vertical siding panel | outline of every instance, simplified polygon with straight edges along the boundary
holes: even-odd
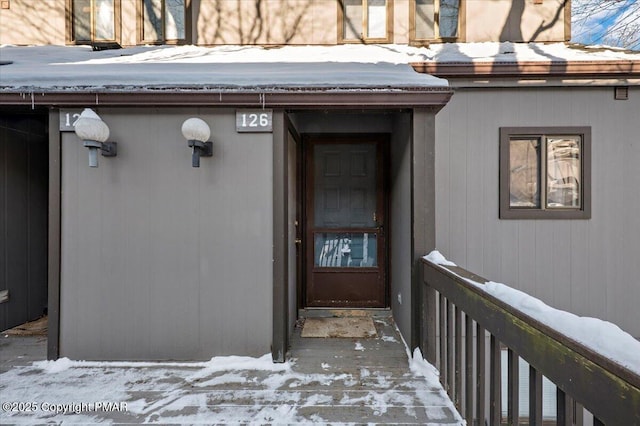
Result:
[[[482,151],[479,157],[482,170],[482,178],[480,179],[482,187],[482,208],[476,211],[480,215],[483,227],[483,248],[482,252],[483,276],[488,277],[497,277],[501,275],[503,257],[501,247],[500,231],[502,224],[499,218],[499,207],[497,201],[499,174],[498,164],[499,160],[499,135],[498,128],[492,123],[487,120],[482,120],[478,125],[478,142]],[[483,108],[487,105],[493,105],[500,102],[500,96],[491,92],[486,99],[479,95],[480,104],[477,108]]]
[[[452,260],[462,266],[466,266],[467,242],[466,224],[467,212],[467,160],[469,144],[468,138],[474,128],[476,116],[470,115],[468,107],[469,95],[465,93],[458,101],[456,113],[460,115],[452,118],[452,124],[463,118],[468,125],[451,125],[450,130],[450,150],[452,154],[449,158],[449,186],[450,195],[449,214],[450,218],[449,239],[450,252],[448,254]]]
[[[570,269],[571,278],[569,310],[578,315],[583,315],[587,313],[588,299],[588,294],[585,290],[589,284],[590,278],[590,272],[588,268],[585,264],[585,253],[588,253],[591,236],[591,227],[589,221],[574,221],[570,224],[571,234],[570,248],[571,252]]]
[[[101,258],[102,249],[101,242],[101,224],[108,211],[104,209],[101,201],[103,196],[101,189],[101,176],[108,164],[104,158],[99,158],[100,168],[89,168],[88,163],[88,151],[74,134],[70,134],[73,138],[68,149],[79,153],[75,165],[78,169],[78,179],[82,184],[78,186],[78,214],[77,218],[79,226],[76,237],[80,248],[80,253],[74,253],[79,259],[77,272],[75,274],[80,314],[76,320],[81,323],[77,326],[81,334],[75,344],[80,345],[87,349],[90,358],[98,357],[108,349],[104,343],[103,334],[109,330],[109,322],[100,314],[103,306],[114,307],[110,302],[110,286],[105,284],[102,275],[103,268]]]
[[[78,323],[75,319],[76,312],[79,308],[78,303],[78,293],[75,286],[79,257],[70,253],[77,253],[78,217],[78,211],[79,197],[75,196],[78,190],[78,175],[77,159],[80,150],[74,149],[75,136],[69,133],[62,133],[60,142],[61,160],[61,189],[60,258],[60,321],[59,354],[62,358],[66,355],[67,346],[72,346],[77,339],[78,331]]]
[[[571,251],[571,241],[572,235],[571,228],[571,224],[566,221],[555,221],[549,226],[552,234],[552,270],[551,281],[548,283],[544,283],[545,287],[544,297],[551,302],[552,306],[561,309],[570,310],[571,306],[571,264],[572,260]]]
[[[134,125],[140,118],[139,111],[134,111],[126,117],[116,117],[123,120],[120,126],[114,114],[109,125],[123,136],[119,139],[120,144],[118,157],[112,159],[118,163],[118,170],[122,177],[113,191],[119,195],[117,199],[121,206],[126,221],[121,234],[116,237],[115,246],[121,247],[124,256],[118,260],[122,264],[126,299],[122,305],[126,313],[121,321],[130,323],[131,331],[125,341],[128,345],[135,344],[136,339],[140,340],[139,346],[133,350],[129,349],[136,358],[143,358],[144,354],[152,350],[152,333],[145,332],[153,327],[154,294],[162,289],[158,288],[160,282],[154,280],[157,266],[151,255],[151,251],[156,242],[147,237],[152,234],[154,209],[153,201],[159,189],[153,187],[154,175],[143,165],[148,162],[160,169],[160,151],[164,147],[159,143],[149,143],[158,141],[155,137],[158,133],[157,126],[149,126],[149,122],[142,126]],[[119,323],[119,328],[126,327],[124,323]],[[162,238],[162,230],[157,237]],[[148,265],[142,266],[145,261]]]
[[[640,317],[637,313],[640,299],[640,248],[640,221],[638,213],[640,209],[640,142],[638,124],[640,120],[640,91],[637,86],[630,89],[630,99],[626,101],[613,101],[616,114],[623,123],[636,123],[636,127],[628,126],[621,126],[614,123],[615,131],[613,139],[620,145],[622,161],[621,167],[622,171],[620,187],[621,232],[620,242],[615,249],[617,257],[619,270],[618,279],[619,285],[613,286],[609,299],[608,312],[614,322],[621,325],[624,329],[632,332],[636,338],[640,339]],[[634,317],[628,313],[636,313]]]
[[[467,145],[466,168],[466,204],[464,208],[466,212],[466,267],[483,275],[483,230],[484,230],[482,213],[485,207],[483,184],[484,171],[486,164],[482,162],[484,147],[483,141],[488,137],[483,133],[485,120],[478,120],[467,130],[466,141]],[[468,95],[467,111],[476,111],[484,107],[484,99],[479,93],[473,92]]]
[[[610,278],[611,266],[611,253],[604,252],[612,248],[609,244],[611,233],[620,224],[614,207],[615,197],[610,187],[613,176],[620,160],[615,158],[615,147],[611,145],[612,140],[608,132],[607,115],[602,113],[604,104],[611,107],[607,94],[613,96],[607,89],[591,89],[572,94],[576,100],[575,114],[572,118],[576,120],[580,119],[590,124],[592,128],[592,217],[590,221],[590,235],[588,247],[583,250],[584,258],[580,264],[589,271],[588,280],[583,286],[583,290],[586,294],[584,311],[599,318],[606,318],[606,312],[607,284]]]
[[[451,221],[450,209],[452,188],[450,182],[451,130],[454,125],[456,119],[464,122],[467,119],[459,113],[457,106],[458,95],[455,93],[451,100],[436,116],[436,159],[435,164],[436,186],[436,247],[446,256],[450,256],[451,251],[450,247]]]
[[[553,245],[554,239],[554,224],[550,221],[535,221],[534,231],[535,237],[535,253],[533,261],[533,265],[535,269],[533,276],[535,277],[531,294],[548,301],[548,303],[552,303],[552,297],[553,289],[551,285],[560,285],[556,280],[554,273],[554,266],[555,262]]]
[[[71,356],[67,349],[81,345],[91,350],[91,354],[99,352],[99,341],[100,317],[96,314],[105,299],[99,301],[99,296],[90,290],[95,284],[96,274],[95,261],[99,254],[96,231],[99,227],[100,219],[99,191],[95,190],[97,183],[95,174],[89,174],[87,150],[73,133],[64,133],[62,139],[62,199],[61,264],[61,335],[60,356]]]
[[[138,123],[145,123],[142,127],[154,128],[149,133],[137,135],[148,146],[160,145],[150,153],[154,164],[162,165],[162,173],[152,173],[153,178],[146,182],[150,193],[149,234],[144,237],[151,242],[146,260],[152,265],[151,277],[147,277],[150,293],[149,315],[151,324],[149,336],[153,352],[175,354],[176,358],[185,359],[199,350],[198,329],[198,232],[197,210],[200,202],[198,188],[199,173],[206,173],[207,159],[202,159],[200,168],[192,168],[190,164],[190,152],[180,132],[181,125],[187,117],[176,113],[168,114],[159,112],[153,115],[142,115],[136,116]],[[135,148],[135,164],[146,163],[145,149]],[[167,124],[163,126],[154,125],[157,118]],[[127,127],[135,125],[133,121],[127,123]],[[172,339],[166,339],[167,332]],[[133,163],[127,167],[136,167]]]
[[[230,238],[228,226],[218,230],[215,239],[209,238],[200,238],[200,252],[203,260],[200,266],[201,272],[201,297],[199,303],[202,350],[222,345],[224,333],[222,326],[215,326],[224,324],[228,314],[225,310],[225,306],[217,307],[211,302],[222,296],[219,290],[210,277],[215,277],[217,282],[224,283],[230,282],[233,277],[229,270],[217,260],[225,257],[225,247],[221,244],[216,244],[215,240],[226,241]],[[213,221],[227,220],[230,216],[232,208],[229,199],[229,188],[220,183],[227,180],[229,176],[227,151],[230,147],[226,142],[224,136],[217,134],[212,138],[213,144],[213,157],[208,159],[207,173],[202,176],[202,184],[208,187],[208,196],[201,199],[201,220],[205,223]],[[210,214],[215,211],[214,217]]]
[[[411,184],[411,116],[402,114],[395,117],[391,145],[391,190],[390,207],[391,229],[390,236],[391,260],[390,264],[391,272],[391,303],[394,319],[403,336],[411,336],[411,302],[410,297],[412,289],[411,270],[412,257],[411,244],[412,235],[411,228],[411,201],[412,197]],[[446,239],[446,229],[442,224],[440,229],[436,224],[437,248],[443,250]],[[436,187],[436,207],[439,204],[438,196],[449,192],[441,189],[443,185],[441,181]],[[441,220],[447,216],[441,214],[435,220]],[[436,157],[443,151],[436,147]],[[436,174],[440,172],[436,164]]]
[[[637,311],[637,302],[640,298],[638,273],[640,269],[637,265],[638,261],[628,261],[636,254],[636,259],[640,257],[639,245],[638,220],[637,212],[640,211],[640,190],[638,186],[638,163],[640,159],[637,143],[638,130],[634,130],[628,126],[623,126],[608,116],[603,122],[601,134],[603,147],[609,160],[606,165],[608,171],[606,181],[606,197],[602,212],[613,219],[607,223],[606,233],[601,237],[600,250],[607,251],[602,260],[608,264],[606,281],[599,283],[600,287],[606,292],[606,316],[626,328],[630,320],[628,313]],[[610,90],[604,102],[609,113],[623,123],[638,123],[640,116],[640,102],[638,102],[638,91],[635,91],[635,96],[628,101],[615,101]],[[634,170],[630,173],[626,170],[631,164]],[[639,295],[634,299],[630,296],[634,293]],[[628,213],[635,211],[634,218]]]
[[[538,265],[537,252],[537,243],[538,235],[536,235],[535,221],[527,220],[518,222],[518,245],[516,249],[518,256],[517,260],[518,266],[518,276],[517,283],[512,285],[532,295],[537,295],[536,287],[537,279],[537,267],[546,267],[546,265]]]

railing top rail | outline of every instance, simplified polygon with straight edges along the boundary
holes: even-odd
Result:
[[[514,351],[543,375],[547,377],[558,387],[581,403],[596,416],[607,424],[640,424],[640,376],[631,370],[497,298],[466,280],[484,284],[487,280],[460,267],[437,264],[425,259],[423,263],[423,279],[426,285],[440,293],[508,347]]]
[[[508,304],[467,281],[468,280],[482,284],[491,281],[460,267],[435,263],[426,259],[422,259],[423,263],[427,266],[445,275],[466,289],[485,299],[492,304],[527,323],[532,327],[538,330],[542,333],[566,346],[575,352],[590,360],[602,368],[623,379],[634,386],[640,389],[640,376],[624,366],[566,335]]]

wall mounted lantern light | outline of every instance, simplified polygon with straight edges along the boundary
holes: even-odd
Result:
[[[109,136],[109,128],[93,110],[86,107],[75,124],[75,133],[83,142],[83,146],[89,148],[89,167],[98,167],[98,150],[100,150],[102,155],[106,157],[112,157],[117,155],[117,142],[106,142]]]
[[[213,143],[208,140],[210,136],[210,129],[206,122],[198,118],[188,118],[183,124],[181,129],[183,136],[188,140],[188,146],[193,148],[192,157],[192,167],[200,167],[200,157],[209,157],[213,155]]]

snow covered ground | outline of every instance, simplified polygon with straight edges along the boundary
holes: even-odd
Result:
[[[27,366],[15,367],[0,376],[1,424],[27,424],[51,422],[66,424],[123,423],[234,424],[294,424],[305,423],[360,424],[364,423],[465,424],[440,385],[434,367],[424,361],[418,351],[411,357],[391,319],[376,319],[376,326],[380,331],[376,338],[358,339],[293,339],[291,360],[284,364],[273,364],[269,354],[259,358],[239,357],[216,357],[206,362],[187,363],[121,362],[92,362],[74,361],[64,358],[54,361],[39,361]]]

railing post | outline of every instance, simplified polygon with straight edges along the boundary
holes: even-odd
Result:
[[[446,332],[446,303],[444,295],[440,292],[438,303],[438,313],[439,321],[438,319],[439,337],[439,360],[438,369],[440,373],[440,382],[445,390],[448,388],[446,366],[446,341],[447,337]]]
[[[485,406],[486,400],[485,383],[486,385],[485,376],[485,371],[486,369],[485,364],[486,360],[485,329],[478,323],[476,323],[476,405],[476,415],[479,426],[483,426],[485,419]]]
[[[446,311],[447,313],[447,338],[446,343],[447,351],[446,349],[447,355],[446,367],[447,375],[447,381],[448,385],[447,390],[448,394],[453,398],[454,376],[454,363],[453,344],[454,338],[453,315],[453,307],[451,302],[447,299]]]
[[[572,403],[571,399],[566,395],[564,391],[557,387],[556,394],[556,422],[557,426],[572,426],[573,423],[572,418]]]
[[[436,291],[427,284],[427,285],[423,287],[425,314],[426,324],[423,324],[423,328],[424,332],[422,340],[422,351],[427,361],[436,367],[437,347],[436,333],[437,327],[436,318]]]
[[[529,425],[542,425],[543,408],[542,405],[542,376],[534,367],[530,365],[529,370]]]
[[[454,313],[455,323],[455,382],[454,403],[458,411],[462,412],[462,338],[462,311],[456,304]]]
[[[508,425],[511,426],[518,426],[519,422],[519,356],[512,350],[508,348],[508,390],[507,388],[508,396],[507,407]]]
[[[501,379],[501,353],[500,344],[495,336],[491,333],[490,344],[490,412],[489,425],[500,425],[502,420],[501,405],[501,390],[502,386]]]
[[[573,403],[573,419],[574,425],[579,426],[583,426],[584,424],[584,407],[579,403],[575,401]]]
[[[473,371],[473,319],[465,313],[465,417],[468,425],[473,425],[473,406],[474,400],[473,396],[474,392],[473,382],[474,378]]]

